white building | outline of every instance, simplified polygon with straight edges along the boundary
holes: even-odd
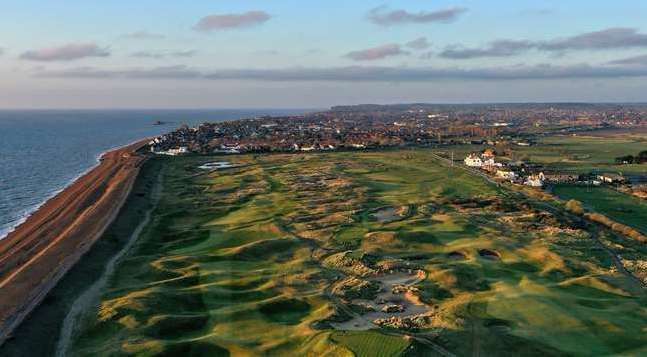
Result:
[[[479,168],[483,166],[483,160],[476,154],[471,154],[465,158],[464,161],[465,165],[471,167],[479,167]]]
[[[508,180],[515,180],[518,176],[516,172],[508,170],[497,170],[496,175],[499,179],[500,178]]]
[[[162,155],[175,156],[187,154],[189,153],[188,147],[180,147],[176,148],[173,148],[166,151],[154,151],[154,147],[152,149],[155,154]]]
[[[237,154],[241,153],[242,148],[238,145],[221,145],[220,149],[216,150],[213,151],[217,153],[233,154]]]
[[[523,183],[526,185],[533,187],[543,187],[545,178],[542,172],[537,175],[532,175],[527,177],[525,182]]]
[[[498,167],[502,167],[503,165],[502,163],[498,163],[492,158],[487,159],[482,161],[482,166]]]

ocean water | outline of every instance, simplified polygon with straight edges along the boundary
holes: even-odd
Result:
[[[81,175],[96,165],[101,154],[107,150],[133,142],[141,138],[158,135],[171,131],[182,124],[195,125],[204,122],[214,122],[267,115],[298,114],[306,110],[106,110],[0,111],[0,240],[49,198],[59,192]],[[169,123],[165,125],[152,125],[157,120]]]

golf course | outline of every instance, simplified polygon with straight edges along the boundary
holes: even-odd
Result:
[[[155,202],[140,232],[97,291],[94,303],[72,321],[63,353],[74,355],[244,355],[414,356],[421,355],[643,355],[647,353],[647,290],[615,255],[640,257],[647,253],[647,246],[567,213],[560,205],[536,201],[434,158],[427,149],[363,152],[214,156],[191,156],[150,159],[142,173],[149,187],[159,179]],[[117,221],[143,221],[145,208],[128,211],[129,202]],[[131,233],[112,229],[115,241],[126,242]]]

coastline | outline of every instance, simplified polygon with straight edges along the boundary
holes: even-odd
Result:
[[[149,140],[143,139],[134,143],[100,154],[98,165],[91,168],[72,183],[46,201],[35,210],[19,225],[0,241],[0,287],[3,297],[0,301],[0,345],[10,336],[12,332],[42,301],[48,293],[57,283],[80,259],[102,235],[115,218],[128,197],[141,168],[148,156],[137,153]]]
[[[101,164],[101,158],[108,153],[151,139],[152,138],[145,138],[132,141],[125,144],[111,147],[95,155],[95,161],[93,165],[85,169],[71,179],[67,181],[59,188],[54,190],[48,194],[46,196],[40,203],[33,205],[24,210],[20,219],[19,219],[12,225],[4,231],[0,230],[0,243],[12,233],[18,229],[22,225],[34,214],[50,201],[67,189],[76,182],[96,168]]]

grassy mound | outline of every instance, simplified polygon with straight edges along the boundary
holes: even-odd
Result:
[[[304,317],[308,315],[311,309],[311,307],[306,301],[297,299],[287,299],[283,298],[278,300],[273,301],[263,304],[259,307],[259,311],[267,318],[273,322],[290,325],[295,325],[300,323]]]

